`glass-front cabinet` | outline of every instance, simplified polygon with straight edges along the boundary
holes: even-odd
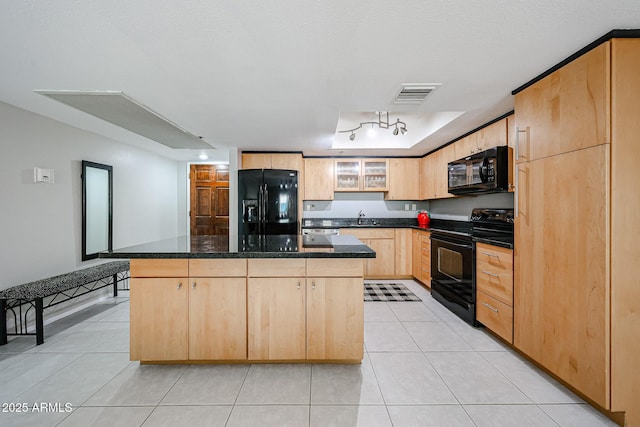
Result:
[[[361,186],[361,164],[360,160],[348,159],[350,160],[335,160],[335,191],[359,191]]]
[[[389,164],[388,159],[335,159],[335,191],[388,191],[389,187],[388,178],[388,174]]]

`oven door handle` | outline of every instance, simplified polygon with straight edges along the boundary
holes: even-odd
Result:
[[[449,245],[451,245],[462,248],[466,248],[470,249],[472,248],[472,244],[462,244],[454,242],[453,241],[440,239],[436,237],[431,236],[431,241],[435,241]]]

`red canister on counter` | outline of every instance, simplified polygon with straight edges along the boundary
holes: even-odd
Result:
[[[419,212],[417,216],[418,224],[421,227],[428,227],[430,220],[430,218],[428,212],[424,210],[423,210]]]

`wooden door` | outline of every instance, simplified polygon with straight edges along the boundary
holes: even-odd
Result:
[[[477,132],[477,151],[483,151],[498,146],[503,146],[507,145],[507,119],[505,118],[481,129]]]
[[[394,277],[395,271],[395,248],[394,239],[368,239],[365,244],[376,252],[376,258],[370,259],[372,258],[366,259],[365,274],[368,277]]]
[[[422,252],[421,245],[421,232],[416,230],[412,230],[412,273],[413,277],[422,282],[421,275]]]
[[[305,176],[304,187],[304,197],[308,200],[333,200],[334,196],[334,160],[329,158],[304,158],[304,165]]]
[[[395,230],[395,276],[411,276],[412,272],[412,230],[407,228],[405,229],[399,228]]]
[[[389,172],[388,176],[389,190],[385,197],[387,200],[416,200],[420,199],[420,165],[421,159],[415,158],[393,158],[389,160]]]
[[[307,283],[307,359],[314,360],[362,360],[363,356],[364,305],[363,284],[362,278],[329,278],[309,277]]]
[[[132,278],[130,289],[131,318],[130,333],[130,360],[153,361],[183,361],[188,359],[188,278]]]
[[[205,278],[191,277],[189,281],[189,360],[243,360],[247,359],[246,328],[246,278],[231,277],[221,278]]]
[[[519,93],[515,95],[516,126],[523,132],[517,134],[516,161],[529,161],[610,142],[610,62],[609,58],[610,42],[606,42],[597,47]]]
[[[305,291],[305,278],[277,277],[279,278],[248,278],[248,299],[247,303],[248,323],[248,359],[253,360],[301,360],[306,358]]]
[[[272,169],[272,155],[269,153],[243,153],[241,158],[242,160],[242,169]]]
[[[603,407],[608,406],[609,392],[610,323],[609,314],[609,274],[607,247],[609,239],[608,194],[609,145],[607,144],[518,165],[519,178],[517,192],[518,214],[515,221],[514,282],[514,342],[515,346]]]
[[[229,165],[191,164],[190,170],[190,232],[192,236],[205,235],[229,235]]]

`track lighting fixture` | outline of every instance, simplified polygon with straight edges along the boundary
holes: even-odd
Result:
[[[375,125],[380,129],[388,129],[393,128],[393,135],[397,136],[400,132],[403,136],[407,131],[406,123],[402,122],[398,117],[395,123],[389,123],[389,112],[377,112],[378,116],[378,121],[370,121],[362,122],[356,127],[351,129],[338,131],[340,133],[350,133],[349,138],[350,141],[354,141],[356,137],[356,131],[360,129],[365,125],[371,125],[371,128],[367,130],[368,137],[374,137],[376,133]]]

